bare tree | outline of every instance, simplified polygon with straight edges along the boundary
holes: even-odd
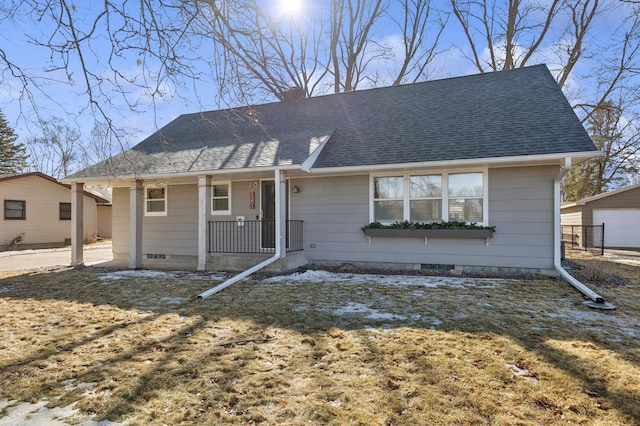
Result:
[[[59,118],[55,118],[42,123],[42,135],[29,137],[27,145],[31,162],[30,168],[56,178],[61,178],[66,176],[77,170],[83,165],[82,160],[83,156],[82,153],[83,149],[81,144],[82,140],[81,132],[76,128],[72,127]]]
[[[586,123],[607,100],[638,87],[640,11],[635,1],[605,0],[450,0],[445,11],[437,8],[428,0],[328,0],[316,2],[299,17],[283,17],[260,0],[143,0],[123,2],[110,0],[90,4],[60,0],[14,0],[0,4],[0,24],[26,36],[31,44],[40,47],[46,65],[36,73],[15,60],[8,42],[0,45],[0,84],[17,84],[16,99],[30,106],[36,115],[23,114],[37,124],[50,121],[52,114],[42,109],[42,95],[65,112],[65,107],[49,89],[51,83],[68,85],[69,91],[87,101],[82,109],[68,112],[72,121],[81,122],[89,118],[109,134],[98,148],[107,156],[128,147],[126,129],[120,123],[129,115],[150,107],[154,112],[158,101],[181,96],[195,108],[203,105],[248,104],[270,100],[355,90],[364,87],[420,81],[429,77],[429,68],[444,45],[454,41],[442,39],[456,23],[469,47],[459,46],[479,72],[516,68],[552,59],[551,68],[563,89],[579,86],[570,98]],[[593,32],[598,24],[601,31],[607,13],[624,10],[625,21],[617,28],[606,27],[607,39],[600,41]],[[621,117],[635,117],[640,100],[627,97]],[[595,94],[580,90],[581,83],[599,89]],[[592,71],[584,68],[585,58],[598,64]],[[395,45],[384,38],[391,33],[399,37]]]
[[[639,171],[640,129],[637,125],[637,120],[630,120],[624,117],[621,102],[615,103],[607,101],[592,115],[589,121],[589,131],[593,140],[597,147],[602,153],[602,157],[597,157],[572,168],[564,180],[563,192],[567,201],[573,201],[599,194],[619,186],[623,186],[632,182],[631,176],[637,176]]]
[[[594,17],[603,12],[606,6],[598,0],[553,0],[544,3],[533,0],[450,0],[453,13],[462,29],[471,50],[472,60],[479,72],[492,71],[528,66],[543,47],[554,45],[560,49],[561,72],[558,81],[562,88],[584,51],[584,43],[587,33],[591,30]],[[486,48],[488,57],[482,55]]]
[[[430,0],[401,0],[403,12],[399,15],[401,19],[395,20],[401,30],[403,46],[403,54],[401,63],[392,85],[401,84],[406,78],[410,82],[427,79],[426,72],[427,68],[435,59],[440,52],[440,39],[448,21],[448,15],[433,9]]]
[[[34,72],[16,61],[6,48],[0,48],[0,83],[13,81],[19,84],[17,101],[27,103],[35,116],[24,118],[35,124],[48,122],[51,116],[43,111],[41,98],[55,106],[56,112],[67,111],[66,106],[48,90],[53,84],[67,86],[69,92],[83,98],[86,102],[82,110],[68,111],[76,118],[83,114],[106,126],[112,134],[112,140],[123,148],[126,144],[122,127],[113,125],[131,112],[140,112],[142,97],[153,104],[157,99],[178,94],[176,88],[185,83],[183,77],[198,78],[198,66],[205,58],[190,53],[192,40],[187,37],[194,16],[187,0],[160,0],[156,2],[141,0],[136,4],[109,0],[96,4],[72,3],[66,0],[16,0],[0,6],[1,22],[21,30],[31,45],[40,47],[46,60],[42,69]]]
[[[446,20],[433,10],[429,0],[408,0],[401,2],[402,8],[395,7],[393,16],[389,12],[390,4],[389,0],[332,0],[308,9],[299,17],[279,16],[255,0],[224,2],[209,0],[198,0],[198,14],[205,19],[196,20],[200,38],[211,38],[216,77],[223,92],[245,103],[269,98],[284,99],[294,93],[312,96],[317,93],[353,91],[366,80],[375,84],[376,66],[381,61],[390,65],[398,61],[398,57],[388,55],[388,47],[381,45],[380,35],[388,30],[389,23],[396,23],[405,46],[400,67],[396,67],[392,76],[383,81],[397,85],[410,75],[413,82],[421,77],[425,68],[437,54],[437,46]]]

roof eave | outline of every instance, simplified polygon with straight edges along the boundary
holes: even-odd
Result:
[[[516,166],[526,164],[527,166],[540,165],[563,165],[565,158],[571,157],[573,165],[578,164],[588,159],[602,155],[601,151],[586,151],[584,152],[576,152],[518,156],[496,157],[433,161],[386,164],[337,167],[315,168],[310,169],[310,173],[314,174],[329,173],[347,173],[377,171],[411,169],[428,167],[429,168],[460,168],[477,166],[488,167],[505,167]]]
[[[626,187],[620,188],[610,191],[599,194],[579,200],[574,203],[581,205],[595,201],[600,199],[605,198],[612,196],[631,190],[635,189],[640,188],[640,184],[637,184]]]
[[[250,168],[228,169],[209,170],[188,172],[148,174],[109,176],[79,177],[69,177],[61,179],[61,181],[68,184],[80,182],[86,184],[90,184],[122,182],[128,182],[134,180],[150,181],[157,180],[183,178],[191,178],[206,175],[212,176],[229,175],[236,175],[250,173],[263,173],[272,172],[276,170],[287,171],[296,170],[301,170],[301,164],[293,164],[291,165],[284,165]]]

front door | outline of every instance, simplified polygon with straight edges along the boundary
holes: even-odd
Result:
[[[262,198],[261,214],[262,224],[262,248],[275,248],[275,181],[262,181]]]
[[[275,226],[276,215],[275,200],[275,181],[271,180],[269,181],[262,181],[261,186],[261,200],[262,238],[262,248],[275,248],[276,237]],[[284,196],[286,200],[288,195],[288,180]],[[288,211],[284,216],[288,218]],[[285,200],[285,205],[288,206],[288,202]]]

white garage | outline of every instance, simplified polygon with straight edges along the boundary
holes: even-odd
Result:
[[[613,248],[640,249],[640,183],[593,196],[577,201],[563,204],[561,208],[561,225],[567,225],[587,227],[591,225],[598,225],[605,224],[604,248]]]
[[[604,243],[605,247],[634,248],[640,247],[640,209],[593,209],[593,225],[605,223]]]

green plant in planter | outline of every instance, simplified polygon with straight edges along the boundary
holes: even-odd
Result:
[[[468,223],[460,221],[451,221],[433,222],[427,223],[423,222],[397,221],[391,224],[386,225],[376,221],[362,227],[361,229],[364,233],[366,229],[439,229],[462,230],[488,230],[495,232],[496,226],[486,226],[478,225],[475,223]]]

